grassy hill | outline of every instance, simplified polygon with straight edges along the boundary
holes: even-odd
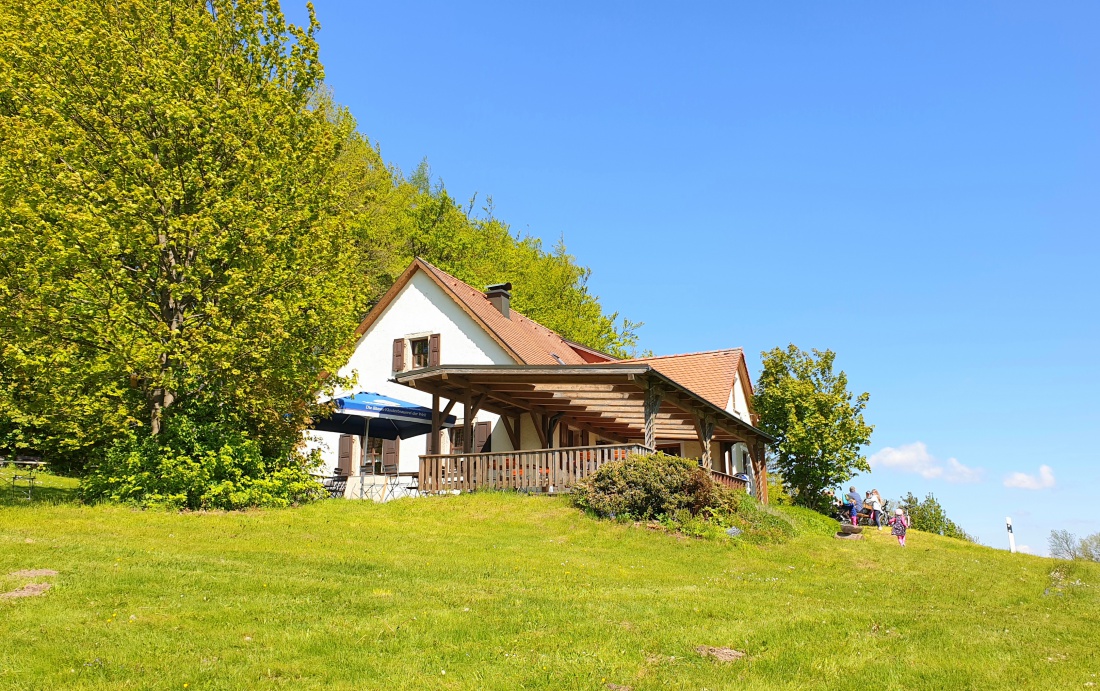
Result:
[[[784,544],[764,547],[688,539],[641,527],[591,520],[559,500],[501,493],[392,502],[386,505],[332,501],[295,510],[182,514],[60,504],[0,505],[0,593],[34,580],[54,585],[42,596],[0,600],[0,688],[85,688],[237,689],[241,688],[532,689],[1077,688],[1100,685],[1100,569],[998,551],[914,532],[903,551],[884,530],[859,543],[829,538],[830,521],[795,513],[802,535]],[[724,664],[695,652],[702,645],[735,648],[747,656]],[[31,579],[6,576],[22,569],[54,569],[58,576]]]

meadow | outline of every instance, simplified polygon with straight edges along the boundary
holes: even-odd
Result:
[[[0,593],[34,582],[52,585],[39,596],[0,599],[0,687],[7,689],[82,688],[232,689],[265,688],[508,689],[917,689],[1086,688],[1100,684],[1100,565],[1055,562],[914,532],[903,550],[885,530],[854,543],[831,538],[835,523],[807,512],[784,509],[801,534],[776,546],[692,539],[642,525],[595,520],[572,508],[566,499],[493,493],[372,503],[329,501],[295,509],[228,513],[175,513],[73,503],[71,480],[46,477],[53,489],[33,502],[11,501],[6,473],[0,480]],[[728,647],[746,654],[733,663],[702,656],[698,646]],[[29,569],[53,569],[58,575],[30,578],[7,575]]]

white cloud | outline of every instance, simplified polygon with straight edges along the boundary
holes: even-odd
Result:
[[[957,483],[975,483],[981,481],[983,473],[982,469],[972,468],[964,465],[954,458],[948,458],[948,470],[945,478],[950,482]]]
[[[1047,465],[1040,465],[1038,476],[1028,474],[1020,472],[1014,472],[1006,476],[1003,483],[1005,487],[1032,490],[1039,490],[1052,488],[1056,484],[1053,472],[1051,467]]]
[[[1029,545],[1018,545],[1016,550],[1021,553],[1028,554],[1032,554],[1032,551]]]
[[[874,454],[868,459],[871,467],[883,467],[918,474],[927,479],[941,478],[953,483],[972,483],[981,481],[983,473],[981,469],[967,467],[955,458],[948,458],[945,465],[928,452],[926,445],[922,441],[896,447],[885,447]]]

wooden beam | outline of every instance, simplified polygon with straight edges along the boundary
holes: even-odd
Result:
[[[489,399],[494,399],[521,411],[537,413],[546,418],[559,413],[572,413],[572,410],[556,410],[543,405],[517,398],[511,394],[497,391],[494,387],[486,386],[472,382],[456,379],[457,383],[465,384],[465,391],[472,390],[484,395]],[[573,425],[594,434],[625,444],[626,440],[619,437],[614,433],[583,423]],[[540,438],[543,448],[548,448],[545,441]],[[536,422],[536,429],[541,429],[540,425]],[[572,417],[567,414],[566,418],[572,421]],[[483,401],[483,407],[487,401]]]
[[[544,449],[547,448],[547,442],[546,438],[544,417],[533,411],[529,413],[532,419],[540,444],[540,448]]]
[[[508,416],[501,416],[501,421],[508,435],[510,441],[514,450],[521,450],[520,442],[521,422],[520,418],[512,418]]]

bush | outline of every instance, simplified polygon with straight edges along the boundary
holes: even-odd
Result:
[[[177,417],[171,430],[158,437],[130,438],[109,448],[104,459],[82,483],[81,496],[88,502],[111,501],[143,506],[177,509],[239,509],[251,507],[282,507],[307,502],[322,497],[321,487],[308,473],[320,463],[316,456],[305,458],[293,453],[277,458],[265,457],[256,441],[239,434],[226,435],[217,433],[216,428],[194,424],[186,419]]]
[[[648,456],[633,455],[625,460],[606,464],[574,487],[572,495],[575,504],[602,517],[623,516],[642,520],[671,515],[686,509],[693,515],[715,502],[715,485],[707,473],[694,462],[686,459],[656,453]]]
[[[730,490],[714,483],[709,474],[694,461],[657,453],[649,456],[635,455],[624,460],[606,464],[574,487],[572,495],[574,504],[599,516],[619,519],[657,520],[667,528],[695,537],[721,537],[727,528],[736,527],[751,541],[778,541],[794,535],[796,531],[789,520],[761,505],[745,492]]]
[[[948,518],[942,506],[930,492],[923,501],[916,498],[911,492],[898,503],[909,517],[913,529],[963,540],[978,544],[977,538],[969,534],[960,526]]]

